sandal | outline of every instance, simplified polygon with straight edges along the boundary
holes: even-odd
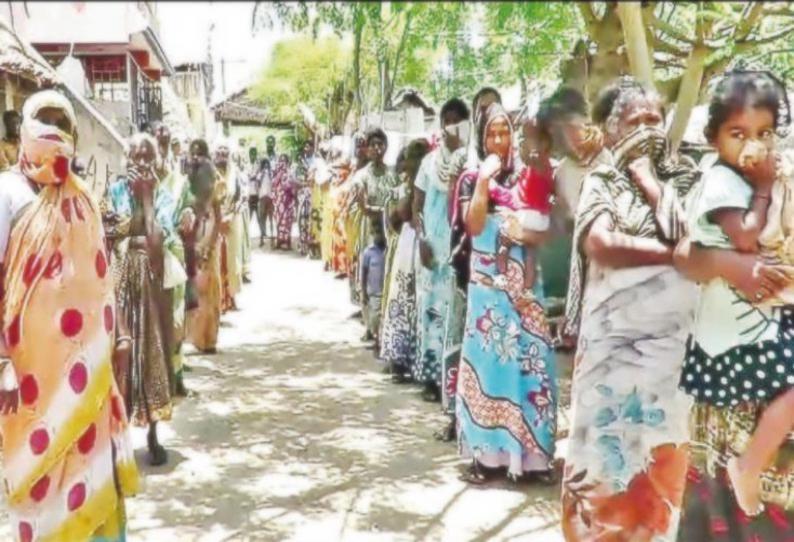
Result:
[[[486,477],[479,467],[476,462],[467,468],[465,472],[460,475],[459,478],[462,481],[472,485],[483,485],[488,481]]]

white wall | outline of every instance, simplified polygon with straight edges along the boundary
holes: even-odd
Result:
[[[78,136],[77,153],[86,165],[85,179],[97,197],[102,197],[107,181],[112,182],[119,173],[124,150],[123,146],[115,137],[110,137],[106,128],[79,102],[72,100],[77,118],[78,130]]]

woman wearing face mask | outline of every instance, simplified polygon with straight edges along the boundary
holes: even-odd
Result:
[[[564,533],[568,541],[598,540],[618,531],[627,540],[675,540],[687,464],[687,415],[691,401],[677,388],[687,335],[691,324],[697,290],[672,267],[673,246],[684,235],[682,204],[697,178],[693,166],[669,161],[660,97],[627,76],[604,90],[595,106],[593,120],[602,125],[606,145],[613,154],[614,165],[601,165],[585,177],[576,217],[565,333],[579,336],[571,399],[572,417],[562,496]]]
[[[175,211],[174,202],[169,191],[159,180],[154,169],[157,159],[157,147],[154,139],[147,134],[137,134],[130,142],[130,162],[127,175],[110,187],[109,194],[113,212],[127,223],[126,231],[117,237],[114,248],[119,316],[130,336],[132,357],[129,364],[119,368],[118,378],[131,420],[138,425],[149,426],[148,443],[151,465],[161,465],[167,461],[167,456],[157,437],[157,422],[171,419],[173,377],[170,357],[171,331],[164,316],[169,305],[162,304],[165,248],[176,239],[174,219]]]
[[[0,362],[0,403],[5,479],[12,531],[17,540],[65,540],[118,541],[125,540],[124,497],[137,487],[137,471],[129,442],[124,404],[114,381],[111,361],[115,324],[113,280],[109,268],[99,207],[82,180],[71,173],[69,165],[75,153],[76,128],[74,111],[68,100],[54,90],[33,94],[24,105],[19,167],[1,176],[0,251],[5,272],[3,307],[3,358]]]
[[[448,203],[450,190],[462,172],[466,157],[468,139],[467,134],[470,112],[465,103],[458,98],[452,98],[443,105],[440,114],[442,132],[440,145],[423,160],[417,176],[413,202],[413,219],[419,239],[418,247],[421,265],[417,270],[417,293],[418,315],[417,319],[419,348],[414,373],[414,379],[424,387],[423,398],[429,401],[441,399],[446,413],[454,419],[454,393],[447,393],[443,382],[450,381],[443,366],[447,323],[455,301],[454,271],[449,261],[451,232],[448,217]],[[454,423],[451,423],[436,436],[442,440],[454,440]],[[461,317],[452,324],[462,328]]]
[[[458,182],[455,195],[458,203],[453,212],[453,229],[462,226],[471,240],[470,266],[466,321],[457,381],[457,412],[460,452],[474,461],[465,479],[471,483],[483,483],[486,469],[505,469],[512,480],[530,472],[542,481],[550,481],[554,454],[556,421],[556,368],[547,322],[542,305],[542,286],[538,280],[529,296],[524,290],[524,247],[541,245],[545,235],[522,228],[514,211],[497,212],[490,191],[491,182],[508,188],[516,183],[513,167],[512,125],[506,112],[500,104],[492,103],[483,114],[478,147],[481,163],[477,171],[465,173]],[[508,258],[505,284],[497,283],[497,236],[501,231],[513,241]]]

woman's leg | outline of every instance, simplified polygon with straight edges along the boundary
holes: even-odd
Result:
[[[728,464],[728,473],[734,488],[738,503],[747,514],[757,514],[761,506],[760,497],[760,477],[762,473],[771,463],[777,451],[783,443],[794,426],[794,389],[790,389],[773,400],[764,411],[746,449],[740,457],[730,460]]]
[[[147,438],[150,455],[150,464],[153,466],[159,466],[164,465],[167,461],[167,453],[164,447],[159,443],[157,433],[157,422],[152,422],[149,426]]]

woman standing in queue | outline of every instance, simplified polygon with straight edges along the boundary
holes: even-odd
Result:
[[[687,462],[687,418],[690,402],[677,385],[697,292],[694,285],[679,274],[672,265],[674,248],[685,232],[683,204],[698,177],[693,164],[673,163],[669,155],[660,96],[626,76],[603,90],[593,110],[594,121],[601,126],[615,163],[598,167],[585,177],[576,217],[565,333],[579,336],[572,391],[572,419],[562,492],[563,530],[567,541],[592,541],[620,533],[624,540],[671,541],[676,536]]]
[[[524,229],[512,211],[496,211],[489,189],[491,182],[508,188],[517,181],[513,171],[512,127],[508,114],[498,102],[490,104],[481,117],[482,127],[478,131],[481,164],[476,172],[464,173],[458,182],[453,226],[460,221],[471,240],[470,270],[466,320],[457,384],[458,441],[461,454],[473,460],[465,479],[470,483],[483,483],[487,469],[505,469],[512,480],[530,472],[543,480],[550,480],[555,443],[557,397],[556,384],[556,368],[547,319],[542,306],[543,292],[539,281],[529,293],[524,288],[524,250],[543,243],[545,235]],[[509,251],[507,280],[502,285],[494,280],[497,273],[496,258],[500,231],[506,234],[515,242]]]
[[[0,177],[0,255],[5,273],[3,303],[3,356],[0,360],[0,404],[4,473],[12,531],[16,540],[88,540],[94,542],[120,542],[126,539],[124,497],[137,489],[137,471],[128,436],[125,406],[114,381],[111,360],[115,327],[114,288],[108,262],[100,211],[86,184],[70,170],[77,136],[76,116],[68,99],[50,89],[30,96],[23,107],[20,160],[16,167]]]

